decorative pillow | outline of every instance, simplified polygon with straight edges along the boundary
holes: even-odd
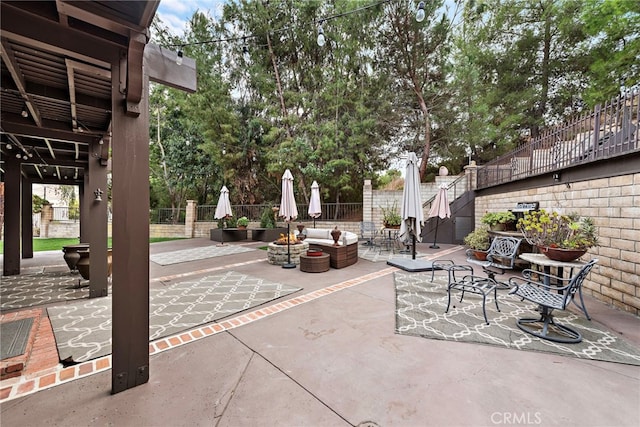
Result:
[[[320,229],[308,228],[307,231],[307,238],[324,239],[328,239],[332,240],[330,233],[330,230],[326,229]]]

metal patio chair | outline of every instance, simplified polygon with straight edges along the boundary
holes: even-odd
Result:
[[[553,310],[566,310],[569,305],[581,287],[587,275],[598,260],[594,259],[585,264],[579,272],[573,277],[566,279],[528,269],[524,270],[522,278],[511,278],[509,281],[514,287],[510,293],[528,301],[538,304],[538,310],[541,314],[540,318],[520,318],[517,322],[518,328],[527,333],[546,340],[562,343],[578,343],[582,341],[582,336],[576,329],[554,322]],[[551,279],[547,283],[543,283],[545,278]],[[533,279],[536,274],[538,276],[537,280]],[[536,329],[535,324],[539,325]]]

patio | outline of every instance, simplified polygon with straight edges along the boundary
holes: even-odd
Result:
[[[310,276],[297,268],[288,270],[268,265],[265,251],[255,250],[228,255],[164,265],[150,263],[151,289],[228,270],[304,289],[233,316],[149,343],[151,376],[148,384],[109,396],[110,355],[66,368],[59,365],[2,382],[2,425],[87,425],[95,422],[128,425],[334,425],[480,425],[509,424],[519,420],[544,425],[635,425],[640,415],[640,369],[634,365],[586,360],[543,352],[525,351],[395,334],[396,298],[393,275],[399,269],[361,258],[354,266]],[[596,324],[602,324],[640,348],[640,319],[587,298],[586,305]],[[151,255],[211,246],[209,239],[192,239],[151,244]],[[416,250],[426,258],[445,257],[464,264],[464,248],[442,244],[439,250],[430,249],[428,243],[421,243]],[[63,265],[62,254],[36,253],[33,260],[25,260],[24,266]],[[556,392],[571,397],[575,405],[565,405]],[[261,243],[242,243],[242,247],[256,249]],[[60,411],[72,401],[77,409]]]

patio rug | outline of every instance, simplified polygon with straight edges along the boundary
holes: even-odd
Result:
[[[34,319],[32,317],[13,321],[0,323],[0,359],[4,359],[22,355],[25,351],[31,328]]]
[[[577,344],[564,344],[543,340],[523,332],[517,327],[516,320],[522,317],[540,317],[535,305],[508,294],[508,291],[498,291],[498,301],[501,311],[496,310],[493,298],[487,297],[486,308],[489,325],[485,323],[482,311],[482,300],[480,296],[466,293],[463,302],[459,302],[459,291],[452,292],[452,303],[448,313],[444,314],[447,306],[447,281],[440,278],[430,281],[431,273],[417,273],[395,272],[394,277],[396,292],[396,333],[435,339],[488,344],[512,349],[547,352],[585,359],[640,365],[640,349],[626,342],[617,335],[595,321],[588,321],[584,316],[565,311],[554,311],[555,317],[558,322],[577,329],[583,336],[582,342]]]
[[[89,294],[88,281],[84,280],[79,274],[70,272],[66,266],[55,271],[46,268],[44,272],[2,277],[0,300],[0,311],[28,307],[45,304],[87,298]]]
[[[233,245],[226,244],[222,246],[208,246],[181,250],[150,255],[150,260],[161,265],[168,265],[204,259],[221,256],[236,254],[255,250],[256,249]]]
[[[221,274],[150,289],[150,341],[186,330],[202,324],[209,323],[297,291],[302,289],[231,271]],[[52,325],[60,358],[64,363],[80,362],[106,355],[111,353],[111,331],[112,297],[108,296],[48,308],[48,312]]]
[[[398,251],[394,252],[389,250],[385,250],[381,251],[376,247],[369,247],[361,244],[358,248],[358,256],[363,259],[373,262],[385,262],[393,258],[397,258],[412,259],[412,253],[401,253]],[[420,258],[428,254],[421,254],[420,252],[416,252],[416,258]]]

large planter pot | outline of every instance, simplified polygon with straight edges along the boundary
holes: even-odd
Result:
[[[90,249],[78,250],[80,257],[76,265],[76,266],[81,276],[86,280],[90,280]],[[107,252],[107,276],[111,276],[112,272],[112,249],[108,247]]]
[[[490,224],[490,229],[493,231],[505,231],[506,229],[506,224],[504,223],[499,223],[491,225]]]
[[[72,272],[76,272],[76,265],[80,258],[80,254],[77,252],[80,250],[89,249],[89,244],[87,243],[63,246],[63,253],[64,253],[63,257],[69,268]]]
[[[540,251],[546,256],[550,259],[557,261],[566,262],[574,261],[579,258],[587,252],[587,250],[580,250],[566,249],[546,247],[539,247]]]
[[[477,250],[473,250],[474,255],[476,259],[481,261],[485,261],[487,257],[487,252],[485,251]]]

